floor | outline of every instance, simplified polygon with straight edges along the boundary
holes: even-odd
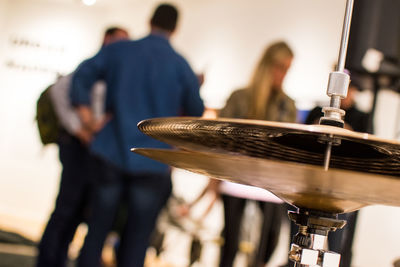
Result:
[[[34,265],[34,261],[36,254],[36,243],[18,234],[0,230],[0,267],[19,267],[23,266],[29,267]]]

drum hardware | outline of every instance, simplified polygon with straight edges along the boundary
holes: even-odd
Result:
[[[331,73],[330,72],[327,90],[327,94],[330,98],[330,107],[323,107],[324,116],[320,120],[320,124],[336,126],[340,127],[344,127],[344,122],[342,118],[345,114],[344,110],[340,109],[341,99],[346,98],[349,84],[350,80],[350,76],[344,72],[345,61],[346,57],[348,43],[350,28],[354,0],[347,0],[346,3],[345,13],[342,32],[341,41],[338,59],[338,63],[335,71]]]
[[[340,254],[326,250],[326,245],[328,233],[337,229],[340,229],[345,226],[346,221],[337,219],[337,216],[329,213],[323,213],[318,211],[298,209],[298,212],[294,212],[290,211],[288,214],[289,218],[299,226],[299,232],[293,237],[291,247],[289,254],[289,259],[295,262],[295,266],[320,266],[324,267],[339,266],[340,260]]]
[[[322,136],[318,139],[318,142],[325,144],[326,144],[325,154],[324,159],[324,169],[326,172],[329,168],[329,164],[331,159],[331,157],[332,146],[339,146],[341,143],[341,139],[339,138],[334,137],[332,134],[328,134],[330,135]]]
[[[354,211],[368,205],[377,204],[400,206],[400,181],[399,177],[400,159],[400,142],[385,140],[366,134],[357,133],[344,129],[343,117],[345,113],[340,107],[341,99],[346,98],[350,77],[344,71],[344,66],[354,0],[347,0],[337,69],[329,75],[327,94],[330,98],[330,106],[323,108],[324,115],[320,120],[320,125],[302,125],[250,120],[230,119],[209,120],[194,118],[166,118],[141,121],[138,126],[141,131],[148,135],[178,148],[178,150],[146,149],[131,149],[136,153],[184,169],[211,177],[259,187],[266,189],[297,208],[297,212],[289,212],[288,217],[299,226],[299,232],[293,237],[289,258],[298,267],[311,266],[338,267],[340,262],[340,254],[328,251],[325,246],[329,232],[344,227],[346,222],[338,219],[337,214]]]
[[[324,116],[320,120],[320,124],[326,125],[330,125],[344,128],[344,123],[343,118],[346,112],[340,108],[341,99],[346,98],[350,81],[350,77],[344,70],[346,56],[351,22],[354,0],[347,0],[346,5],[342,33],[337,66],[335,72],[330,73],[327,90],[327,94],[330,98],[330,106],[322,109]],[[324,169],[328,171],[332,147],[332,142],[328,141],[325,153]]]
[[[306,125],[263,121],[219,118],[213,120],[179,117],[181,118],[161,118],[142,121],[138,126],[141,131],[154,138],[176,147],[176,150],[148,149],[133,149],[134,152],[171,165],[210,177],[259,187],[268,190],[283,200],[299,209],[302,219],[295,221],[302,226],[297,238],[293,242],[290,259],[296,262],[297,266],[307,266],[306,263],[315,262],[315,255],[319,255],[316,262],[326,267],[338,267],[337,260],[340,255],[328,251],[319,245],[327,237],[327,232],[342,227],[338,224],[328,225],[336,218],[336,214],[354,211],[366,206],[376,204],[400,206],[400,172],[400,142],[395,140],[386,140],[369,134],[359,133],[337,127],[322,125]],[[328,172],[322,168],[327,140],[332,142],[332,153]],[[316,224],[308,222],[317,218],[325,223]],[[302,239],[313,240],[311,244],[301,242]],[[304,217],[312,217],[307,221]]]
[[[328,232],[333,231],[344,226],[346,222],[337,220],[338,215],[332,215],[336,218],[332,219],[325,216],[314,215],[315,212],[309,212],[298,209],[298,213],[289,212],[289,218],[299,225],[299,232],[294,236],[289,255],[289,259],[294,262],[296,267],[307,266],[338,267],[340,263],[340,254],[335,253],[324,250],[324,245],[327,240]],[[346,97],[350,80],[350,76],[344,72],[344,68],[348,42],[354,0],[347,0],[340,47],[337,67],[335,72],[330,73],[327,91],[327,94],[330,98],[330,106],[322,109],[324,115],[320,120],[320,124],[325,125],[329,125],[344,128],[344,123],[343,118],[346,112],[340,108],[341,99]],[[324,170],[328,171],[331,159],[332,145],[338,146],[341,142],[340,139],[334,139],[333,135],[329,135],[325,140],[320,138],[319,141],[326,142],[326,147],[324,159]]]
[[[260,187],[270,191],[283,200],[299,209],[298,213],[290,213],[289,217],[301,226],[299,232],[293,240],[289,257],[299,267],[316,264],[327,267],[337,267],[340,255],[327,251],[323,245],[329,232],[342,227],[345,222],[337,220],[337,214],[354,211],[363,207],[376,204],[400,206],[400,179],[399,168],[400,142],[382,139],[331,126],[313,125],[282,124],[270,122],[226,119],[210,120],[183,118],[165,118],[145,121],[138,126],[143,132],[160,140],[179,147],[175,150],[151,149],[133,149],[134,152],[171,165],[210,177]],[[314,149],[306,143],[310,151],[306,151],[304,147],[292,147],[292,140],[302,141],[305,135],[311,144],[319,144],[318,139],[331,136],[341,139],[341,146],[335,146],[330,169],[326,171],[314,162],[322,162],[323,154],[318,147]],[[270,144],[267,146],[260,146],[262,142]],[[289,136],[289,140],[277,138]]]

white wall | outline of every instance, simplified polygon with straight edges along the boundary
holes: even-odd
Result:
[[[53,146],[42,148],[34,121],[36,99],[42,90],[55,79],[55,74],[47,71],[32,70],[33,66],[69,73],[83,59],[93,54],[98,49],[104,28],[112,24],[126,26],[135,39],[145,35],[148,29],[147,22],[156,1],[152,0],[145,1],[101,0],[98,5],[86,7],[73,0],[0,0],[0,115],[0,197],[0,226],[17,229],[37,239],[52,207],[57,190],[60,167],[57,157],[57,148]],[[286,92],[295,99],[299,108],[309,108],[314,101],[324,101],[328,75],[337,58],[345,0],[322,1],[308,0],[297,1],[289,0],[217,0],[174,0],[182,11],[181,22],[173,44],[189,61],[196,72],[205,72],[206,80],[201,92],[207,106],[221,108],[232,90],[244,86],[247,82],[255,64],[267,44],[278,39],[284,39],[291,45],[295,53],[295,59],[285,84]],[[372,247],[364,244],[387,244],[394,247],[398,235],[392,235],[393,225],[388,225],[380,234],[381,241],[366,242],[372,228],[370,223],[377,213],[388,221],[396,219],[400,216],[390,217],[398,212],[396,208],[387,209],[381,207],[362,210],[362,221],[357,231],[355,258],[355,266],[389,266],[393,258],[400,254],[383,246],[378,254],[370,252]],[[41,47],[14,45],[15,40],[29,40]],[[21,66],[31,68],[23,71]]]
[[[295,61],[286,81],[286,92],[297,101],[298,106],[310,106],[313,101],[320,99],[325,99],[325,91],[328,75],[334,62],[337,58],[343,14],[344,1],[326,1],[252,0],[250,5],[246,0],[231,1],[227,0],[211,1],[183,1],[177,1],[183,9],[183,19],[175,42],[178,49],[188,56],[197,72],[205,71],[207,77],[202,93],[208,106],[221,107],[232,90],[245,86],[255,65],[265,48],[270,42],[282,39],[287,41],[292,47],[295,53]]]
[[[52,208],[58,184],[60,167],[57,156],[57,149],[54,145],[44,149],[40,143],[34,119],[36,101],[42,90],[55,80],[56,75],[54,71],[65,73],[72,71],[81,60],[93,54],[100,45],[101,35],[106,22],[98,23],[98,19],[104,16],[107,11],[104,7],[89,9],[76,4],[50,3],[13,0],[1,0],[1,33],[0,44],[2,53],[0,59],[0,112],[1,135],[0,142],[0,213],[2,217],[1,223],[11,227],[20,227],[27,231],[29,235],[38,238],[42,226]],[[19,225],[20,219],[33,227],[27,227]]]

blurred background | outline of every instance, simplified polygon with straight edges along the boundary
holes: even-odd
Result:
[[[142,38],[148,31],[148,21],[153,9],[159,1],[117,0],[0,0],[0,200],[0,228],[8,238],[7,233],[14,233],[26,238],[25,246],[38,241],[53,206],[58,189],[60,169],[56,145],[43,146],[40,141],[35,120],[36,101],[43,90],[56,80],[57,74],[67,74],[74,70],[81,61],[93,55],[99,48],[104,30],[112,24],[128,29],[132,39]],[[201,89],[201,95],[207,107],[220,109],[232,91],[246,85],[252,70],[266,45],[276,40],[284,40],[294,49],[295,57],[284,87],[287,94],[295,100],[299,114],[329,100],[325,93],[329,74],[337,59],[345,5],[345,0],[316,1],[312,0],[293,1],[289,0],[173,0],[182,12],[177,32],[172,41],[174,47],[187,58],[195,72],[205,74],[205,81]],[[382,40],[385,29],[395,29],[398,33],[387,32],[386,36],[394,37],[389,42],[398,48],[399,27],[381,22],[360,5],[358,19],[351,31],[358,34],[350,44],[351,54],[348,64],[359,77],[365,89],[358,94],[356,101],[360,109],[373,114],[375,135],[390,139],[399,139],[399,99],[396,67],[398,54],[388,52],[391,48],[384,48],[372,40]],[[354,247],[353,266],[390,266],[400,255],[398,247],[400,208],[375,206],[362,209],[359,217]],[[206,182],[206,178],[176,170],[174,178],[175,194],[187,199],[194,199]],[[389,71],[376,70],[373,74],[360,63],[363,55],[370,48],[376,49],[388,57]],[[285,263],[289,239],[287,228],[282,234],[279,248],[275,254],[271,266]],[[207,219],[207,225],[216,236],[221,227],[222,208],[217,204]],[[210,245],[199,266],[212,266],[217,256],[215,245]],[[177,251],[186,249],[184,245],[168,256],[172,266],[185,266],[185,262]],[[35,250],[19,247],[18,254],[30,256],[35,255]],[[0,244],[0,267],[2,263],[1,254],[10,252],[10,248]],[[379,6],[383,13],[389,6]],[[376,37],[367,35],[374,31]],[[389,1],[398,7],[397,1]]]

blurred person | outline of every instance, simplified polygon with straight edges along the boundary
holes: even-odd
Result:
[[[75,73],[72,85],[71,98],[86,126],[92,129],[93,115],[90,109],[90,89],[96,80],[104,78],[107,85],[106,109],[112,117],[94,137],[89,148],[96,158],[93,168],[96,185],[92,212],[88,222],[88,232],[78,260],[78,267],[99,266],[101,253],[106,236],[111,229],[121,200],[125,201],[127,208],[127,217],[117,252],[117,265],[121,267],[130,266],[143,266],[146,250],[158,215],[170,195],[172,187],[169,166],[130,152],[131,147],[148,147],[165,148],[169,146],[141,133],[137,127],[137,122],[148,118],[185,115],[200,116],[203,112],[204,106],[199,94],[200,83],[198,79],[184,58],[173,49],[169,41],[175,30],[178,17],[178,10],[170,4],[161,4],[155,10],[150,21],[151,33],[141,40],[117,43],[106,47],[93,57],[82,64]]]
[[[297,113],[294,101],[288,96],[284,92],[282,87],[285,76],[290,67],[294,55],[289,46],[284,42],[277,42],[268,46],[255,69],[252,79],[246,88],[238,90],[232,93],[225,106],[220,112],[220,117],[231,118],[253,119],[284,122],[295,122]],[[221,193],[224,206],[225,224],[223,232],[223,237],[225,241],[221,251],[220,263],[219,267],[232,267],[238,249],[239,235],[246,199],[242,197],[236,197],[228,191]],[[265,265],[270,258],[276,246],[279,239],[282,218],[286,210],[286,205],[269,202],[258,201],[263,213],[263,223],[259,247],[254,261],[249,265],[257,267]]]
[[[350,267],[352,255],[352,247],[358,213],[358,211],[349,213],[343,214],[339,214],[339,219],[348,221],[346,225],[343,229],[339,229],[334,232],[329,232],[328,240],[329,250],[342,254],[341,255],[340,267]],[[358,132],[372,133],[372,129],[369,125],[369,114],[363,112],[357,109],[355,100],[358,92],[361,91],[361,87],[356,82],[352,81],[349,85],[347,97],[341,100],[341,107],[345,112],[344,121],[345,123],[344,128]],[[319,124],[320,117],[323,116],[322,107],[317,106],[310,111],[305,121],[306,124]]]
[[[87,213],[90,209],[89,200],[92,184],[90,180],[89,167],[91,157],[88,150],[87,145],[92,137],[92,132],[83,126],[78,114],[72,106],[69,97],[69,93],[72,74],[59,78],[55,84],[50,88],[50,97],[59,121],[62,127],[58,141],[60,162],[62,163],[62,171],[59,191],[54,210],[51,215],[46,227],[39,245],[39,253],[37,259],[36,266],[41,267],[56,267],[66,266],[69,245],[73,238],[79,224],[83,222],[87,216]],[[102,110],[105,90],[105,86],[103,82],[99,81],[92,87],[92,98],[94,98],[92,108],[96,116],[96,127],[101,127],[103,117]],[[102,46],[106,46],[112,43],[128,38],[128,32],[121,28],[113,27],[106,30],[104,34]]]

